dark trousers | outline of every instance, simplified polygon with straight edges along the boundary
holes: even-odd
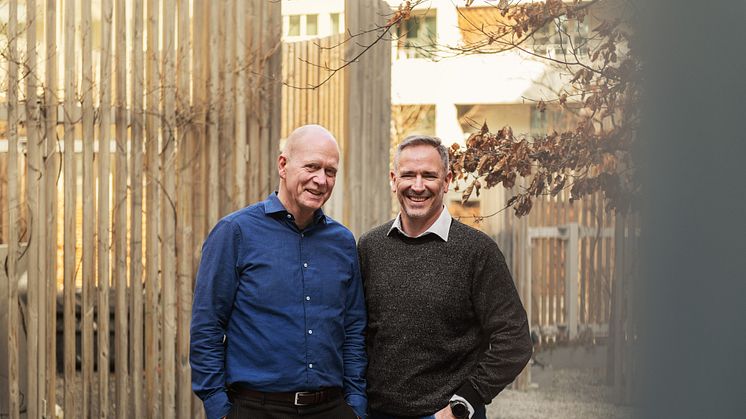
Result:
[[[385,413],[372,410],[369,415],[367,419],[430,419],[434,418],[434,415],[417,417],[405,417],[389,415]],[[474,407],[475,412],[471,419],[486,419],[486,409],[484,405],[479,405]]]
[[[230,394],[233,405],[232,409],[227,416],[228,419],[337,419],[356,419],[357,416],[350,406],[345,402],[343,397],[339,397],[313,406],[295,406],[289,403],[270,401],[263,401],[250,399],[234,394]]]

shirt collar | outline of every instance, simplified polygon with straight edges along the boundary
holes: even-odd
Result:
[[[269,215],[281,213],[290,215],[290,214],[279,199],[276,191],[271,193],[268,197],[264,202],[264,206],[265,214]],[[326,223],[326,217],[322,209],[319,209],[314,212],[314,222],[317,223],[321,222]]]
[[[449,234],[452,218],[446,206],[444,206],[439,216],[431,226],[427,230],[415,237],[413,237],[404,232],[401,223],[401,211],[397,216],[387,234],[390,235],[394,229],[398,230],[404,236],[412,238],[416,238],[424,236],[431,233],[435,234],[441,238],[442,240],[447,242]]]

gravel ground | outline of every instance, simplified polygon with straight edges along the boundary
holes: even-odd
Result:
[[[488,406],[487,415],[488,419],[627,419],[633,417],[633,409],[629,406],[614,405],[611,388],[605,385],[599,371],[595,369],[556,369],[549,367],[544,369],[534,366],[532,370],[532,382],[538,384],[527,391],[505,390]]]
[[[532,388],[526,391],[521,391],[506,389],[487,407],[487,419],[631,419],[634,412],[632,407],[614,404],[611,388],[605,385],[601,368],[558,368],[550,365],[543,369],[537,366],[532,367]],[[59,405],[63,405],[64,380],[58,375],[57,384],[57,397]],[[76,395],[78,407],[81,399],[80,386],[80,372],[76,376]],[[114,385],[115,376],[110,376],[110,403],[115,402]],[[94,373],[93,395],[97,395],[98,383]],[[110,417],[114,417],[114,406],[110,405]]]

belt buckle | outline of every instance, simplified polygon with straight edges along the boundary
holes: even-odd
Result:
[[[297,406],[302,406],[309,405],[309,403],[300,403],[299,400],[299,396],[313,395],[313,392],[302,391],[300,392],[296,392],[294,398],[294,405]]]

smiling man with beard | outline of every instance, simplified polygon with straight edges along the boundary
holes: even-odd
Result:
[[[361,237],[358,245],[368,311],[367,348],[369,363],[367,374],[370,419],[429,418],[485,418],[485,406],[523,370],[531,355],[531,345],[526,316],[503,256],[495,242],[483,233],[452,219],[443,201],[452,177],[449,170],[447,150],[436,137],[409,136],[398,146],[394,160],[394,169],[390,174],[391,185],[400,205],[400,213],[395,219],[373,229]]]
[[[348,419],[364,416],[366,411],[365,380],[366,357],[363,334],[366,322],[363,292],[354,237],[348,229],[324,214],[321,208],[331,195],[338,170],[339,150],[333,135],[317,124],[297,128],[288,138],[284,150],[278,159],[279,189],[265,200],[230,214],[218,222],[205,241],[196,283],[192,317],[190,358],[193,390],[203,401],[207,418],[296,419]]]

